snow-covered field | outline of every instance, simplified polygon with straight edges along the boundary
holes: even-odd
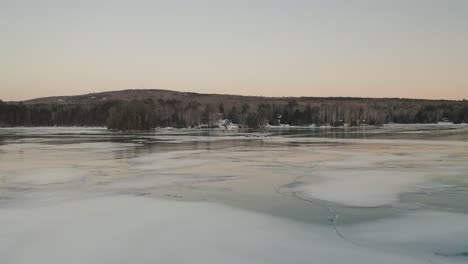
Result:
[[[468,131],[465,125],[410,126],[393,125],[380,128],[354,129],[295,129],[272,131],[216,131],[187,129],[134,134],[108,132],[102,128],[18,128],[0,129],[0,263],[287,263],[468,263]]]

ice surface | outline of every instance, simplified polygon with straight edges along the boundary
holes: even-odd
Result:
[[[82,170],[71,168],[52,168],[50,169],[42,169],[26,170],[14,173],[8,174],[7,175],[9,182],[14,183],[28,184],[37,185],[44,185],[51,184],[64,183],[85,178],[88,172]]]
[[[335,158],[317,163],[308,175],[304,176],[301,181],[307,185],[296,188],[302,195],[351,206],[364,207],[374,207],[398,203],[400,194],[408,192],[416,192],[421,190],[430,191],[437,191],[442,185],[433,180],[437,178],[450,179],[454,185],[461,174],[465,175],[468,164],[457,166],[443,162],[450,160],[456,160],[454,156],[449,156],[446,149],[429,145],[419,148],[428,150],[416,152],[403,146],[391,146],[395,150],[389,149],[385,150],[368,147],[368,149],[356,149],[352,146],[347,151],[345,147],[340,150],[325,148],[317,152],[336,156]]]
[[[426,211],[422,212],[408,212],[401,216],[396,218],[385,219],[369,223],[354,225],[340,227],[340,232],[347,238],[363,246],[381,249],[389,249],[397,251],[403,254],[425,254],[429,256],[433,254],[445,256],[456,256],[463,252],[468,251],[467,247],[468,243],[468,215],[431,211]],[[467,259],[460,258],[454,260],[466,263]]]
[[[292,129],[246,132],[228,132],[213,130],[176,129],[132,134],[111,132],[101,128],[22,128],[0,129],[0,263],[240,263],[466,263],[468,196],[468,131],[465,126],[450,125],[422,126],[395,125],[381,128],[350,129]]]
[[[164,152],[137,157],[133,158],[128,161],[134,168],[141,170],[158,171],[171,169],[176,168],[189,167],[202,164],[205,161],[197,159],[197,155],[207,151],[173,151],[169,152]]]
[[[355,263],[427,263],[410,255],[399,255],[389,250],[381,250],[358,247],[341,239],[329,227],[306,224],[208,203],[189,203],[162,201],[138,197],[107,197],[93,200],[76,200],[71,202],[32,208],[12,209],[0,209],[0,262],[20,264],[39,263],[57,264],[66,263],[197,263],[209,264],[218,263],[345,263],[351,260]]]

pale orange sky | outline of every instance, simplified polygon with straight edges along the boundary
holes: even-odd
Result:
[[[112,90],[146,88],[211,93],[275,96],[342,96],[365,97],[401,97],[443,99],[468,99],[468,1],[409,0],[387,1],[356,0],[342,1],[276,1],[272,0],[230,1],[137,1],[68,1],[48,0],[44,1],[0,0],[0,30],[2,37],[0,44],[0,100],[21,100],[46,96],[79,94]]]

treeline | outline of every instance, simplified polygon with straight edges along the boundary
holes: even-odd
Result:
[[[127,130],[147,130],[159,127],[197,127],[201,125],[209,127],[215,127],[220,119],[226,118],[242,127],[255,128],[263,127],[269,124],[274,125],[285,124],[301,126],[314,124],[318,126],[324,125],[337,126],[347,125],[351,126],[374,125],[381,125],[387,123],[433,123],[447,121],[457,123],[468,122],[468,101],[440,101],[397,99],[323,98],[312,99],[302,98],[289,98],[270,100],[233,100],[210,102],[200,102],[195,99],[186,98],[182,100],[178,98],[146,98],[148,99],[127,101],[121,100],[78,104],[56,103],[40,104],[0,102],[0,126],[106,126],[110,129]]]

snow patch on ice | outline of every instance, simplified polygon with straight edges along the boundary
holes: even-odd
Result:
[[[412,191],[416,188],[415,185],[422,183],[425,177],[423,173],[403,171],[384,171],[372,170],[350,171],[342,170],[344,171],[335,171],[321,172],[318,174],[324,180],[317,183],[304,186],[299,189],[309,196],[319,199],[338,203],[352,206],[365,207],[374,207],[394,203],[399,201],[399,195],[404,192]]]

